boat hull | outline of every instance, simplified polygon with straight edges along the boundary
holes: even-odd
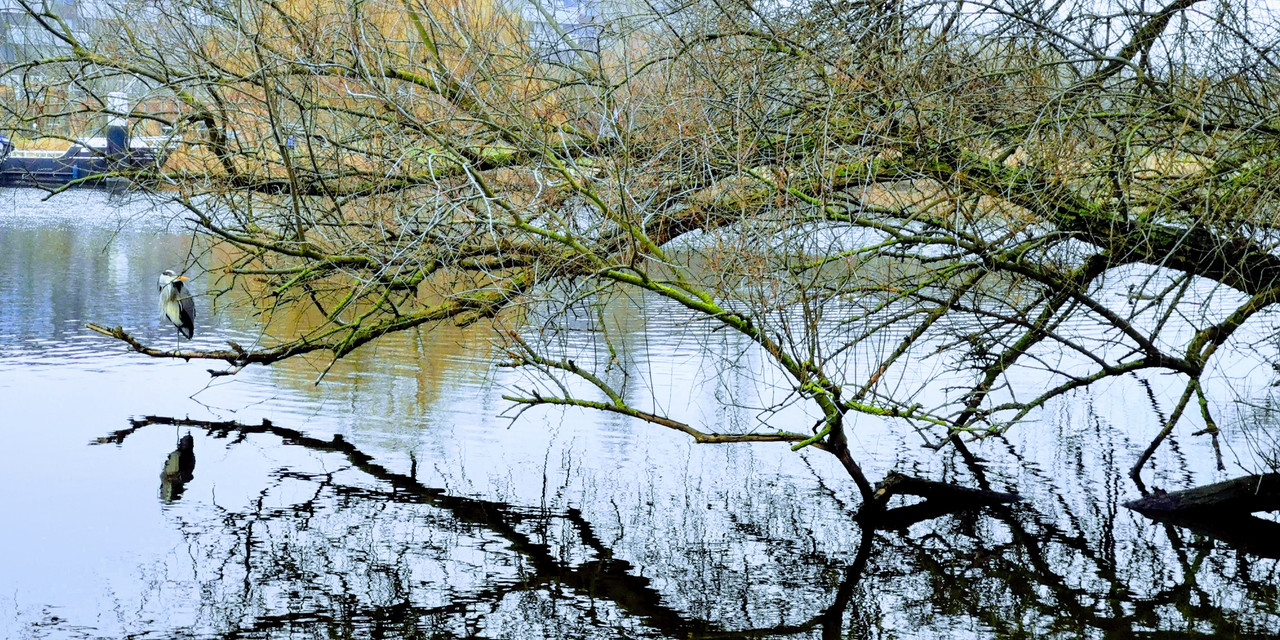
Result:
[[[148,146],[133,146],[123,153],[114,148],[106,149],[80,145],[73,146],[61,155],[53,155],[15,151],[8,139],[0,138],[0,187],[18,187],[31,186],[53,188],[65,186],[84,187],[115,186],[129,181],[115,174],[161,167],[167,158],[167,153]]]
[[[7,157],[0,164],[0,186],[6,187],[21,186],[33,186],[54,187],[72,184],[76,186],[97,186],[101,183],[120,180],[113,173],[159,166],[163,161],[152,152],[135,153],[125,158],[109,158],[99,154],[69,154],[58,157]]]

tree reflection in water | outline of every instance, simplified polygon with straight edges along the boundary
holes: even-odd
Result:
[[[1120,506],[1119,492],[997,506],[920,523],[906,530],[863,530],[846,556],[832,557],[742,526],[723,535],[753,537],[770,547],[770,563],[752,573],[694,561],[671,570],[711,572],[691,579],[665,582],[663,590],[602,537],[578,509],[525,508],[451,493],[386,468],[342,438],[321,439],[265,421],[261,425],[149,418],[99,440],[122,443],[136,430],[153,424],[186,425],[236,445],[301,447],[341,463],[329,471],[278,470],[248,508],[202,522],[179,522],[193,559],[201,598],[195,626],[172,634],[233,638],[290,635],[325,637],[486,637],[873,638],[975,636],[1086,636],[1186,638],[1263,638],[1280,627],[1278,562],[1234,550],[1170,524],[1155,524]],[[744,596],[739,615],[698,615],[674,603],[700,602],[707,594],[681,592],[717,583],[716,594],[745,593],[762,585],[793,593],[794,612],[772,611]],[[696,541],[661,541],[686,549]],[[852,519],[826,526],[857,528]]]

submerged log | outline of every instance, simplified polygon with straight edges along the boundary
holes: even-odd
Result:
[[[917,478],[895,472],[891,472],[877,484],[872,499],[863,505],[858,514],[858,521],[878,529],[900,529],[922,521],[948,514],[974,509],[979,507],[1021,501],[1019,494],[978,489]],[[895,495],[910,495],[925,498],[924,502],[906,506],[887,509],[888,500]]]
[[[1253,516],[1254,512],[1280,510],[1280,473],[1244,477],[1176,492],[1158,493],[1125,503],[1126,507],[1134,510],[1155,521],[1176,525],[1224,543],[1240,551],[1267,558],[1280,558],[1280,523]]]
[[[1155,513],[1168,513],[1213,510],[1219,512],[1229,511],[1244,514],[1260,511],[1280,510],[1280,473],[1248,476],[1186,490],[1166,493],[1157,493],[1125,503],[1126,507],[1146,514]]]

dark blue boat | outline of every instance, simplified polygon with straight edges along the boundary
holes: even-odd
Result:
[[[157,140],[145,138],[130,140],[124,126],[108,126],[105,137],[91,138],[64,151],[46,151],[16,150],[8,138],[0,137],[0,187],[28,186],[58,187],[63,185],[98,187],[122,182],[117,173],[163,166],[168,154],[164,138]]]

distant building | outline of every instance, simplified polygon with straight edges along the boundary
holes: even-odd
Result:
[[[26,131],[24,135],[52,134],[66,136],[89,135],[106,124],[107,96],[116,91],[127,98],[115,106],[140,111],[172,110],[171,100],[153,95],[145,83],[124,75],[83,73],[78,82],[68,82],[66,74],[75,72],[72,67],[52,66],[25,68],[0,78],[0,121],[0,132]],[[121,21],[125,15],[133,26],[153,23],[156,15],[139,0],[42,0],[32,0],[32,6],[52,12],[69,31],[72,38],[89,46],[104,37],[117,39]],[[65,40],[54,35],[15,0],[0,0],[0,67],[68,54],[72,48]]]
[[[633,13],[635,3],[631,0],[508,0],[512,11],[519,14],[528,28],[528,41],[532,48],[554,61],[570,64],[584,55],[598,55],[602,48],[608,48],[623,29],[622,25]]]
[[[55,54],[68,48],[66,43],[50,34],[14,0],[0,0],[0,64],[12,64]],[[83,21],[78,0],[50,0],[49,6],[56,14],[62,17],[73,30],[83,30]]]

